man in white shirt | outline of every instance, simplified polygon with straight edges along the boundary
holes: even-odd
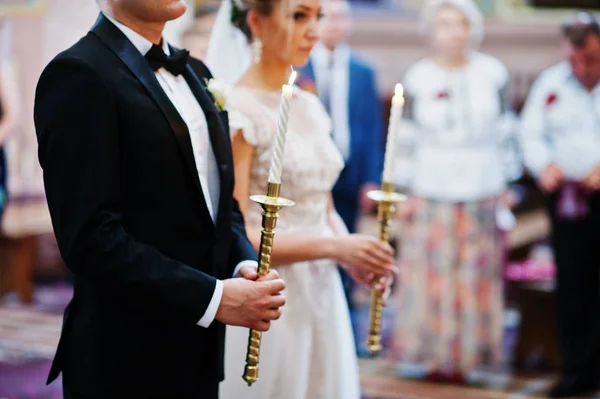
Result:
[[[567,60],[543,72],[534,85],[523,112],[522,123],[523,145],[526,165],[537,179],[542,190],[548,195],[549,213],[552,223],[552,241],[558,273],[557,282],[559,334],[564,366],[562,378],[550,393],[550,397],[567,397],[585,394],[596,387],[599,379],[597,365],[600,354],[600,114],[600,25],[591,13],[579,12],[563,28],[564,39],[563,46]]]
[[[54,229],[64,262],[74,275],[74,296],[66,311],[62,334],[49,379],[54,380],[62,370],[65,398],[218,398],[218,384],[223,378],[223,352],[225,324],[238,325],[265,331],[280,314],[284,284],[274,273],[256,282],[256,253],[246,236],[242,213],[233,197],[234,175],[226,112],[219,109],[205,85],[213,77],[204,64],[168,44],[161,35],[166,22],[181,16],[186,9],[184,0],[100,0],[101,14],[92,30],[75,45],[57,56],[44,70],[37,87],[34,116],[39,145],[39,154]]]

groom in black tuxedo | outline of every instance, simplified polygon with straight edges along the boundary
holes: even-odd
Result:
[[[256,253],[246,237],[243,218],[232,195],[234,180],[227,114],[218,109],[204,82],[212,76],[203,63],[161,41],[165,23],[185,13],[185,0],[100,0],[102,12],[92,30],[74,46],[57,56],[44,70],[37,88],[34,115],[49,207],[61,254],[68,268],[74,273],[74,297],[66,310],[61,338],[48,381],[53,381],[62,370],[65,398],[218,398],[218,384],[223,378],[223,359],[225,324],[268,330],[271,321],[278,318],[285,301],[281,293],[285,285],[274,273],[256,282]]]

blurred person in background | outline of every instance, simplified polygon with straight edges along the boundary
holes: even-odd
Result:
[[[312,52],[308,64],[299,70],[298,86],[315,91],[323,103],[333,122],[332,136],[345,161],[345,166],[332,192],[335,206],[351,234],[355,232],[361,209],[365,213],[374,211],[376,204],[365,196],[369,190],[377,188],[381,177],[383,152],[382,145],[382,109],[373,67],[353,51],[347,42],[352,26],[350,4],[345,0],[330,0],[324,3],[324,16],[321,22],[321,39]],[[344,270],[340,268],[347,298],[352,308],[351,296],[354,283]]]
[[[15,71],[12,63],[11,50],[12,35],[11,34],[11,23],[9,19],[5,18],[0,21],[0,128],[0,228],[1,226],[2,216],[8,201],[8,195],[7,180],[8,176],[6,152],[4,148],[10,132],[16,123],[18,100]]]
[[[537,180],[540,187],[547,195],[549,216],[552,228],[552,242],[557,270],[558,320],[559,338],[563,360],[562,378],[549,393],[550,397],[566,397],[584,394],[598,386],[597,360],[599,356],[600,280],[600,136],[600,29],[598,21],[591,13],[579,12],[564,24],[562,47],[567,60],[544,71],[535,83],[524,109],[521,128],[526,166]]]
[[[517,135],[511,120],[508,94],[509,73],[499,60],[474,50],[483,40],[484,16],[472,0],[438,0],[427,2],[424,11],[424,25],[431,39],[433,54],[410,67],[405,76],[406,105],[399,135],[399,149],[397,165],[397,184],[407,191],[409,200],[397,208],[405,226],[400,247],[400,269],[395,347],[398,373],[402,377],[490,384],[489,378],[505,375],[499,372],[504,365],[503,342],[503,282],[502,265],[506,250],[503,231],[512,227],[514,217],[509,209],[508,182],[520,176],[520,169],[509,137]]]

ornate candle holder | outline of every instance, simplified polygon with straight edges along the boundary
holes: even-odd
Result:
[[[368,192],[368,197],[378,203],[379,239],[383,242],[389,243],[391,230],[389,223],[395,211],[395,204],[406,200],[406,196],[395,192],[394,184],[383,182],[380,190],[376,190]],[[367,343],[367,348],[372,355],[376,354],[382,349],[381,340],[381,325],[383,309],[383,291],[377,287],[379,278],[376,278],[373,284],[371,301],[369,333]]]
[[[278,217],[278,211],[285,207],[290,207],[294,205],[293,201],[280,197],[280,184],[268,182],[267,195],[255,195],[250,197],[250,200],[261,205],[263,209],[262,218],[262,229],[259,256],[258,274],[260,278],[269,273],[271,265],[271,258],[274,236],[274,231]],[[259,330],[250,329],[247,351],[246,362],[243,378],[247,383],[250,386],[258,380],[258,367],[262,334]]]

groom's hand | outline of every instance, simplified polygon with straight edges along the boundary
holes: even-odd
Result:
[[[257,265],[245,265],[247,266],[242,266],[234,277],[240,277],[245,279],[254,281],[258,279],[258,269]]]
[[[285,288],[285,282],[279,278],[276,273],[271,273],[257,281],[253,281],[242,278],[236,278],[223,281],[223,294],[219,308],[216,315],[217,320],[227,325],[241,326],[258,330],[264,332],[270,328],[270,321],[279,319],[281,312],[279,308],[285,305],[285,298],[281,293]]]
[[[256,281],[261,281],[276,280],[280,278],[278,273],[275,269],[271,269],[268,274],[264,276],[259,278],[258,271],[258,265],[248,265],[240,268],[236,275],[233,277],[242,278],[247,280]]]

